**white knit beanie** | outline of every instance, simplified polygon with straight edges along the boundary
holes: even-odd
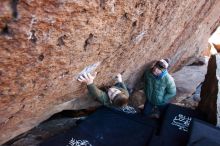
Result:
[[[167,69],[169,65],[167,61],[163,59],[161,59],[160,62],[162,62],[164,65],[165,69]]]

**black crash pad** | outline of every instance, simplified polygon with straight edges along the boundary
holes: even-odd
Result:
[[[138,113],[134,114],[127,114],[123,112],[113,109],[105,107],[100,107],[96,112],[89,116],[76,127],[73,128],[64,133],[58,135],[40,144],[42,146],[147,146],[149,142],[154,134],[155,130],[158,126],[157,121],[148,118],[143,115]]]
[[[193,118],[201,118],[201,117],[196,111],[191,109],[178,106],[177,105],[169,104],[169,105],[166,111],[162,120],[162,122],[159,134],[157,136],[153,136],[153,137],[149,145],[152,146],[186,146],[189,138],[189,128]]]
[[[215,126],[200,120],[196,119],[194,119],[192,123],[189,141],[188,144],[188,146],[220,146],[220,128],[215,127]]]

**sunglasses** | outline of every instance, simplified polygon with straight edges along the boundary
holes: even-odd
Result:
[[[156,67],[162,71],[165,69],[162,62],[159,61],[153,66]]]

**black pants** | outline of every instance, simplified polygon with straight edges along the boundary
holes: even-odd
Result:
[[[144,115],[149,116],[150,115],[157,110],[159,110],[160,114],[160,115],[164,115],[163,114],[165,111],[168,105],[169,104],[159,105],[155,105],[151,104],[147,99],[144,106],[143,114],[144,112]]]

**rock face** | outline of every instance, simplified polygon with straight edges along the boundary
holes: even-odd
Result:
[[[204,114],[207,121],[216,125],[217,123],[217,106],[218,90],[218,86],[217,71],[217,55],[212,55],[209,61],[207,73],[205,77],[205,79],[201,88],[201,101],[199,102],[198,109],[200,111]]]
[[[178,98],[182,97],[186,97],[190,96],[195,92],[196,88],[200,83],[204,81],[205,75],[207,71],[208,58],[200,58],[197,60],[205,60],[200,62],[204,64],[202,65],[196,65],[192,64],[187,66],[185,66],[180,70],[174,73],[173,72],[173,77],[174,77],[177,89],[177,93],[176,97]]]
[[[206,72],[207,74],[208,59],[210,58],[206,57],[201,57],[199,58],[195,58],[195,60],[193,62],[189,62],[189,65],[185,66],[173,74],[174,79],[176,84],[177,90],[177,94],[175,100],[172,101],[173,104],[175,104],[186,107],[195,109],[198,105],[199,99],[200,101],[201,83],[204,81],[205,77]]]
[[[123,0],[119,1],[113,0],[80,0],[60,0],[54,1],[50,0],[46,1],[40,0],[36,1],[26,0],[1,0],[0,9],[0,43],[1,45],[0,54],[0,144],[1,144],[35,126],[53,114],[64,109],[82,109],[91,106],[98,105],[90,98],[82,98],[86,92],[86,87],[77,82],[75,78],[85,67],[95,63],[100,62],[98,69],[97,67],[98,74],[96,82],[98,86],[108,85],[112,83],[112,76],[119,72],[122,73],[124,78],[129,86],[132,88],[141,76],[146,64],[154,60],[164,57],[171,57],[171,62],[172,70],[177,69],[189,59],[200,54],[207,45],[207,41],[213,30],[220,24],[219,14],[220,0],[186,0],[182,1],[176,0],[137,0],[127,1]]]
[[[212,35],[209,39],[209,43],[214,45],[213,46],[213,48],[217,51],[215,52],[220,52],[220,39],[219,41],[220,35],[220,26],[219,26]],[[210,45],[209,45],[210,49],[209,47],[210,51],[212,46]]]
[[[75,126],[76,126],[77,119],[66,117],[68,118],[62,118],[51,120],[41,124],[38,126],[23,134],[10,141],[6,144],[2,145],[3,146],[39,146],[40,143],[45,141],[47,139],[56,135],[60,133],[63,133]]]

